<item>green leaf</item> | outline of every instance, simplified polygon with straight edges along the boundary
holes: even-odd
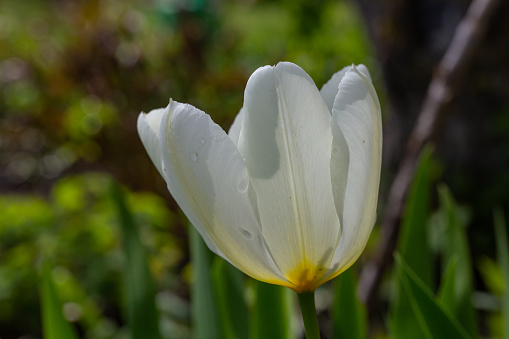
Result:
[[[424,283],[411,269],[404,261],[401,256],[396,255],[396,265],[398,276],[407,295],[411,306],[420,326],[421,332],[424,337],[430,339],[443,339],[472,338],[461,326],[455,318],[436,300],[431,291]]]
[[[448,307],[471,336],[477,336],[477,326],[475,313],[472,302],[473,284],[473,280],[472,265],[466,232],[465,229],[466,225],[460,209],[456,204],[449,190],[445,185],[441,185],[438,190],[439,194],[440,206],[442,223],[445,228],[445,242],[442,248],[443,253],[442,262],[446,265],[457,257],[457,264],[455,280],[455,304],[451,304],[454,300],[449,300]]]
[[[504,327],[504,338],[509,339],[509,247],[507,238],[506,225],[505,219],[502,211],[498,209],[494,211],[494,219],[497,250],[497,256],[500,267],[501,267],[504,281],[504,290],[502,298],[502,312]]]
[[[294,299],[295,295],[293,291],[285,287],[269,284],[254,280],[252,280],[254,287],[254,300],[251,315],[250,339],[288,339],[295,338],[292,328],[292,311],[294,308]]]
[[[430,213],[430,168],[432,149],[431,147],[426,147],[421,154],[416,173],[410,188],[402,221],[400,235],[398,241],[397,250],[411,268],[426,285],[427,287],[432,288],[432,257],[430,247],[428,242],[427,223]],[[395,279],[394,294],[394,298],[390,308],[390,324],[392,336],[396,339],[405,339],[411,337],[415,339],[424,338],[414,331],[418,326],[418,321],[411,310],[411,306],[406,295],[400,280]]]
[[[455,310],[454,308],[456,304],[456,277],[457,261],[458,263],[457,257],[453,257],[448,264],[442,279],[438,295],[438,297],[443,306],[452,314],[453,314]]]
[[[482,256],[478,261],[477,268],[482,277],[483,281],[487,288],[488,292],[489,292],[497,296],[502,296],[504,292],[505,288],[503,273],[501,268],[498,262],[486,256]]]
[[[51,274],[51,267],[48,261],[43,266],[41,280],[41,301],[42,323],[44,338],[49,339],[60,339],[64,338],[69,339],[76,339],[78,338],[73,328],[64,318],[62,311],[62,305],[59,299]]]
[[[121,228],[125,260],[124,265],[124,289],[126,304],[126,311],[132,339],[161,339],[158,322],[159,318],[155,305],[155,293],[153,281],[151,276],[145,251],[141,243],[136,225],[133,217],[125,202],[124,197],[120,189],[116,183],[112,183],[111,190],[112,197],[117,209]]]
[[[242,272],[221,258],[216,256],[214,259],[212,267],[212,280],[219,310],[219,315],[225,339],[239,339],[248,338],[249,329],[248,322],[248,316],[247,307],[244,298],[244,285],[245,277]]]
[[[418,167],[411,186],[409,192],[402,221],[400,235],[398,241],[398,251],[412,269],[426,285],[432,288],[432,283],[433,279],[432,272],[432,256],[428,240],[427,225],[427,221],[430,215],[430,172],[432,148],[427,146],[423,151],[420,156]]]
[[[190,223],[188,229],[190,240],[190,245],[192,269],[192,282],[191,291],[193,330],[193,338],[200,339],[219,339],[223,338],[219,316],[219,310],[214,292],[212,283],[211,270],[212,262],[214,255],[207,247],[200,235]]]
[[[353,269],[350,268],[334,279],[334,299],[332,308],[333,332],[333,338],[363,339],[367,337],[367,322],[365,305],[357,298],[356,290],[357,280]]]

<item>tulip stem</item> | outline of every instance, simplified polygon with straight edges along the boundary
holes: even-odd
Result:
[[[302,293],[298,293],[298,298],[305,329],[306,339],[320,339],[320,335],[317,316],[316,313],[315,301],[314,296],[314,292],[306,292]]]

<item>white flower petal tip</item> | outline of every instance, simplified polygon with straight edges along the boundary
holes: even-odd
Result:
[[[321,284],[343,271],[357,259],[366,243],[374,222],[380,174],[381,148],[381,127],[380,108],[367,67],[351,65],[338,72],[319,90],[308,74],[297,65],[282,61],[275,66],[265,66],[256,70],[247,82],[243,106],[227,134],[205,113],[192,106],[172,101],[166,108],[139,115],[138,126],[140,137],[152,160],[165,179],[171,193],[186,215],[202,236],[210,249],[255,279],[292,288],[298,292],[313,291]]]
[[[163,114],[169,107],[151,110],[149,113],[140,113],[137,120],[137,127],[140,138],[149,156],[161,175],[164,177],[164,174],[162,170],[162,161],[159,143],[159,128]]]

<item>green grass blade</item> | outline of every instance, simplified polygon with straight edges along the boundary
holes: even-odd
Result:
[[[51,274],[51,267],[48,261],[43,266],[41,278],[41,305],[43,334],[45,339],[76,339],[78,338],[73,328],[65,319],[62,312],[62,305],[59,299]]]
[[[145,251],[141,243],[136,225],[133,217],[127,206],[120,188],[117,184],[112,183],[111,191],[113,200],[117,209],[121,228],[125,260],[124,267],[124,289],[126,304],[126,311],[132,339],[157,339],[161,338],[159,330],[159,320],[158,313],[155,306],[155,295],[154,284],[151,276]]]
[[[295,338],[292,328],[292,313],[295,296],[294,292],[285,287],[269,284],[253,280],[254,288],[254,299],[253,308],[251,314],[251,318],[250,339],[291,339]]]
[[[334,299],[332,308],[333,332],[333,338],[342,339],[362,339],[367,338],[367,322],[365,305],[361,303],[356,294],[357,280],[352,267],[337,277],[334,282]]]
[[[192,280],[191,293],[193,329],[193,338],[198,339],[219,339],[223,338],[219,316],[219,310],[214,292],[212,283],[211,268],[214,255],[207,247],[200,235],[190,223],[188,229],[190,240],[190,244],[193,282]]]
[[[454,314],[455,310],[454,308],[456,304],[456,276],[457,264],[458,260],[455,256],[448,264],[442,279],[438,295],[438,297],[443,306],[452,314]]]
[[[432,150],[431,147],[426,147],[421,154],[417,170],[410,189],[402,221],[400,234],[397,247],[398,251],[405,261],[423,282],[430,288],[432,288],[432,256],[428,240],[427,223],[430,213],[430,167]],[[405,339],[411,337],[415,339],[424,338],[414,331],[419,326],[400,280],[395,279],[394,291],[394,298],[390,306],[390,325],[392,337],[396,339]]]
[[[509,339],[509,247],[507,237],[506,224],[504,216],[501,210],[498,209],[494,211],[494,219],[498,261],[501,268],[504,282],[504,291],[502,297],[502,312],[504,327],[504,338]]]
[[[428,239],[427,224],[430,214],[430,171],[432,150],[431,147],[426,147],[421,154],[418,167],[410,189],[402,222],[400,236],[398,240],[398,251],[405,261],[425,284],[431,288],[433,279],[432,273],[433,269],[432,264],[432,256]]]
[[[410,268],[398,254],[396,257],[396,266],[399,279],[408,296],[412,309],[418,320],[423,336],[428,339],[452,339],[471,338],[471,336],[465,331],[454,317],[436,300],[431,291]]]
[[[212,267],[212,280],[219,310],[219,316],[222,326],[223,333],[225,339],[239,339],[248,338],[249,329],[248,322],[248,316],[247,307],[244,298],[244,287],[245,277],[242,272],[224,260],[216,256],[214,259]]]
[[[473,284],[473,278],[472,265],[465,226],[460,210],[447,187],[443,185],[438,188],[439,194],[440,206],[442,219],[445,226],[445,242],[443,248],[443,263],[447,264],[452,260],[457,259],[457,264],[455,282],[456,305],[448,304],[448,309],[452,310],[454,315],[465,328],[471,336],[477,336],[477,325],[475,311],[472,304]]]

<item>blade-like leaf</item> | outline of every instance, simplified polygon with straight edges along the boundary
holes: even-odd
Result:
[[[456,304],[456,291],[455,287],[456,283],[456,273],[458,259],[454,256],[447,266],[447,267],[443,276],[438,295],[438,297],[443,306],[452,314],[453,314],[455,310],[452,306]]]
[[[497,209],[494,213],[495,232],[497,247],[497,256],[499,264],[501,268],[504,281],[504,290],[502,298],[502,311],[504,327],[504,338],[509,339],[509,247],[507,237],[505,218],[501,210]]]
[[[114,183],[112,183],[111,191],[112,197],[117,209],[122,233],[124,254],[125,258],[124,269],[124,289],[126,304],[126,311],[132,339],[157,339],[161,338],[159,330],[158,319],[158,313],[155,306],[155,294],[153,281],[150,272],[145,251],[139,237],[137,228],[133,217],[127,206],[120,188]]]
[[[207,247],[205,243],[199,234],[193,226],[189,223],[188,228],[190,243],[190,251],[192,266],[192,279],[191,293],[192,309],[193,331],[193,338],[200,339],[219,339],[223,338],[219,316],[219,310],[214,292],[212,283],[211,270],[212,262],[214,255]]]
[[[396,255],[396,265],[399,279],[408,296],[410,304],[415,315],[419,322],[421,331],[425,338],[434,339],[441,339],[472,338],[461,326],[457,321],[435,298],[432,293],[414,272],[409,267],[399,255]]]
[[[248,324],[248,318],[247,307],[244,298],[244,274],[224,260],[216,256],[212,266],[212,280],[219,310],[219,316],[222,326],[223,333],[225,339],[239,339],[248,338],[249,329]]]
[[[41,301],[42,323],[44,338],[49,339],[60,339],[64,338],[69,339],[76,339],[78,338],[74,330],[71,326],[65,319],[62,312],[62,305],[59,299],[51,274],[51,267],[48,261],[43,266],[41,278]]]
[[[442,185],[438,188],[442,221],[445,228],[445,241],[443,248],[443,255],[442,260],[444,267],[455,258],[457,258],[457,264],[455,282],[455,305],[449,303],[448,308],[465,328],[471,336],[477,336],[477,326],[475,313],[472,302],[473,284],[473,280],[472,265],[465,227],[465,223],[461,215],[461,211],[455,202],[450,192],[446,186]]]
[[[398,242],[398,251],[405,261],[425,284],[431,288],[433,279],[432,274],[432,257],[428,240],[427,225],[427,221],[430,215],[430,172],[432,149],[431,147],[426,147],[421,154],[418,167],[409,192],[402,221],[401,232]]]
[[[290,289],[283,287],[269,284],[254,280],[252,280],[254,287],[254,300],[251,318],[250,339],[292,339],[296,337],[293,332],[292,319],[292,312],[294,300],[294,293]]]
[[[432,150],[431,147],[426,147],[421,154],[418,167],[409,192],[401,225],[401,229],[397,247],[400,254],[411,268],[424,283],[430,288],[432,288],[432,259],[430,247],[428,242],[427,223],[430,212],[430,167]],[[405,339],[411,337],[415,339],[424,338],[414,331],[419,326],[408,300],[400,281],[395,278],[394,294],[394,298],[391,304],[390,326],[393,338],[398,339]]]
[[[332,308],[333,332],[333,338],[363,339],[367,337],[367,322],[365,305],[361,303],[356,294],[357,279],[352,268],[350,268],[335,279],[334,284],[334,300]]]

